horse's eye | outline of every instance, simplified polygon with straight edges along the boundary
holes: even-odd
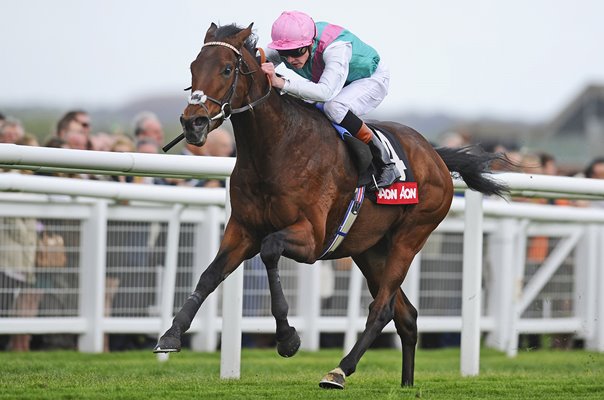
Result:
[[[228,64],[229,65],[226,65],[223,71],[223,75],[226,77],[230,76],[230,73],[231,75],[233,69],[232,65]]]

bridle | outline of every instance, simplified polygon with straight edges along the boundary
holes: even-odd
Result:
[[[241,113],[250,110],[267,100],[271,93],[272,89],[270,79],[268,79],[268,90],[262,97],[240,108],[232,109],[230,103],[235,92],[240,75],[249,76],[258,70],[251,70],[243,58],[241,51],[229,43],[217,41],[206,42],[202,47],[213,46],[221,46],[226,47],[233,51],[237,56],[237,61],[235,67],[233,83],[223,98],[219,100],[204,93],[203,90],[196,90],[191,93],[188,100],[188,104],[201,106],[207,114],[210,122],[221,119],[224,121],[229,119],[231,115]],[[215,115],[210,117],[210,113],[206,105],[206,101],[212,102],[220,106],[220,111]],[[165,153],[186,136],[182,133],[162,148]],[[258,48],[261,58],[261,63],[265,62],[265,55],[263,49]],[[242,65],[247,67],[247,72],[242,70]],[[191,90],[191,87],[184,90]]]

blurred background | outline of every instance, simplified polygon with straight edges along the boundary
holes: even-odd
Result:
[[[553,153],[562,171],[573,173],[583,168],[588,160],[604,153],[604,55],[600,43],[604,35],[604,3],[596,0],[487,1],[483,0],[370,2],[344,1],[232,1],[227,3],[208,0],[146,1],[5,0],[0,3],[0,52],[0,113],[21,119],[26,130],[41,139],[53,134],[58,120],[67,110],[84,109],[91,115],[92,131],[132,134],[132,119],[141,111],[155,112],[163,123],[166,141],[180,133],[178,119],[186,103],[184,88],[190,85],[189,63],[196,57],[210,23],[247,25],[252,22],[261,47],[270,41],[270,26],[282,11],[296,9],[310,14],[316,20],[325,20],[345,27],[376,48],[391,69],[390,94],[371,118],[395,120],[415,128],[434,142],[441,142],[453,132],[484,144],[503,143],[508,147]]]

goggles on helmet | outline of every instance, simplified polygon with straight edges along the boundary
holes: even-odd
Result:
[[[301,48],[285,50],[278,50],[278,53],[281,58],[286,59],[289,57],[291,57],[295,58],[300,57],[305,54],[308,50],[308,47],[301,47]]]

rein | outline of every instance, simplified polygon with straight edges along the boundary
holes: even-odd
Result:
[[[237,56],[237,61],[235,69],[235,77],[231,86],[221,101],[217,99],[207,95],[201,90],[196,90],[192,92],[187,102],[192,105],[199,105],[207,112],[209,121],[221,120],[228,120],[232,115],[244,112],[250,110],[267,100],[271,93],[272,89],[271,81],[267,76],[268,86],[267,93],[260,98],[242,107],[234,109],[231,108],[230,102],[235,92],[240,74],[248,76],[257,71],[257,70],[250,71],[248,66],[239,50],[229,43],[216,41],[206,43],[201,47],[212,46],[221,46],[226,47],[233,51]],[[220,106],[220,112],[211,117],[206,104],[207,99],[208,100]],[[186,136],[182,133],[162,148],[164,152],[168,151]],[[265,62],[266,58],[263,48],[258,48],[260,55],[261,63]],[[246,65],[248,71],[244,72],[241,68],[242,64]],[[184,90],[190,90],[190,87]]]

